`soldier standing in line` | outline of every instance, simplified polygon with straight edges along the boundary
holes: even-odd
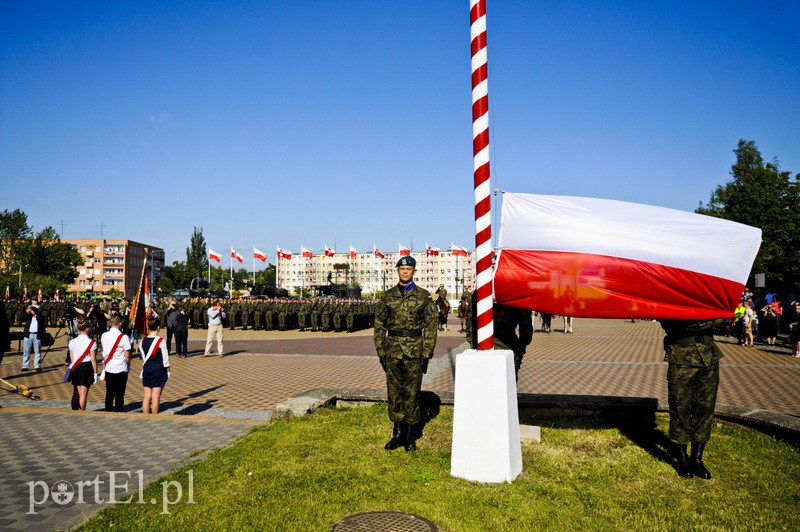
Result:
[[[711,479],[711,474],[702,462],[704,449],[710,437],[719,381],[719,361],[723,355],[713,339],[713,327],[722,323],[722,319],[701,321],[661,320],[661,325],[666,334],[664,339],[665,359],[669,364],[667,373],[669,410],[670,410],[669,438],[678,444],[677,471],[680,476],[689,478],[693,476],[704,479]],[[687,456],[687,445],[691,441],[691,456]]]
[[[398,284],[385,292],[378,304],[375,316],[374,340],[378,357],[387,377],[388,410],[390,419],[394,423],[392,437],[385,445],[385,449],[393,450],[402,445],[407,452],[417,449],[415,441],[418,436],[418,425],[422,420],[419,397],[423,375],[427,371],[429,360],[433,357],[437,336],[437,309],[428,291],[416,285],[413,279],[416,263],[414,257],[404,256],[396,264],[399,280]]]
[[[532,311],[495,303],[493,307],[494,339],[494,348],[511,350],[514,354],[515,372],[517,380],[522,361],[528,346],[531,342],[533,337],[533,320]],[[477,295],[472,291],[469,306],[471,313],[468,317],[466,325],[466,334],[468,342],[473,349],[477,344],[477,329],[475,325],[477,320],[476,307]]]

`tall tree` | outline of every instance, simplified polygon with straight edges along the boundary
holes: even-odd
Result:
[[[191,238],[189,247],[186,250],[186,267],[193,271],[195,275],[199,275],[208,269],[208,259],[206,243],[203,234],[203,228],[195,226]]]
[[[2,263],[6,272],[10,272],[19,268],[20,258],[18,254],[24,246],[24,242],[32,237],[33,232],[32,228],[28,225],[27,216],[24,212],[18,209],[11,211],[6,209],[0,215],[0,255],[0,263]]]
[[[789,171],[781,171],[777,158],[765,164],[761,154],[754,141],[746,141],[742,139],[735,150],[736,160],[731,169],[732,180],[715,188],[707,205],[698,207],[696,212],[728,219],[762,229],[762,245],[754,264],[753,273],[765,272],[768,288],[791,291],[800,289],[800,263],[797,259],[800,239],[800,173],[792,179]]]

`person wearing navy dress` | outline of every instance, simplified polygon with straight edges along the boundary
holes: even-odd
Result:
[[[158,334],[161,324],[159,318],[151,317],[148,321],[148,327],[151,332],[148,336],[142,339],[140,346],[140,353],[144,361],[141,376],[144,389],[142,408],[143,413],[158,413],[161,393],[170,375],[170,369],[169,356],[165,342]]]

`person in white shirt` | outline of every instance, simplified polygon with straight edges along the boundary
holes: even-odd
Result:
[[[91,324],[87,320],[79,325],[80,334],[69,342],[68,347],[70,358],[69,379],[73,385],[73,395],[71,405],[73,410],[85,410],[87,402],[88,392],[92,385],[96,380],[97,375],[96,344],[88,335],[91,329]]]
[[[216,338],[218,354],[219,357],[223,357],[223,324],[222,320],[227,316],[220,302],[216,300],[211,308],[208,309],[208,327],[206,347],[205,348],[204,357],[210,356],[213,340]]]
[[[118,314],[112,314],[109,320],[110,329],[101,336],[102,351],[104,356],[102,377],[106,384],[105,411],[124,412],[124,399],[130,367],[131,346],[129,337],[119,330],[123,318]]]
[[[38,307],[31,305],[26,308],[26,321],[24,327],[24,341],[22,365],[22,370],[25,371],[29,369],[31,349],[32,347],[35,353],[35,359],[34,364],[36,371],[42,371],[41,366],[41,339],[45,332],[45,320],[41,318],[40,312]]]

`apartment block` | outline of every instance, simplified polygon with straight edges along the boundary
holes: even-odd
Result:
[[[76,249],[84,259],[84,263],[77,267],[78,275],[73,284],[69,286],[69,290],[81,296],[93,294],[107,294],[110,289],[121,290],[127,298],[133,298],[141,281],[142,269],[145,262],[145,255],[148,254],[147,270],[150,281],[151,291],[154,291],[154,286],[163,275],[165,256],[162,248],[129,240],[78,239],[66,241]]]
[[[366,297],[394,286],[397,282],[396,263],[400,257],[399,252],[385,253],[386,258],[382,259],[371,253],[357,253],[353,259],[348,253],[337,253],[330,257],[323,254],[316,254],[309,259],[294,253],[291,259],[278,259],[277,272],[277,283],[280,288],[285,288],[293,295],[296,288],[310,288],[331,283],[342,284],[356,284],[362,288],[362,295]],[[410,252],[417,262],[415,278],[415,283],[433,293],[442,283],[447,290],[449,299],[456,299],[462,295],[465,286],[471,287],[474,279],[474,251],[469,251],[467,257],[455,256],[450,251],[440,251],[438,256],[428,256],[423,252]]]

